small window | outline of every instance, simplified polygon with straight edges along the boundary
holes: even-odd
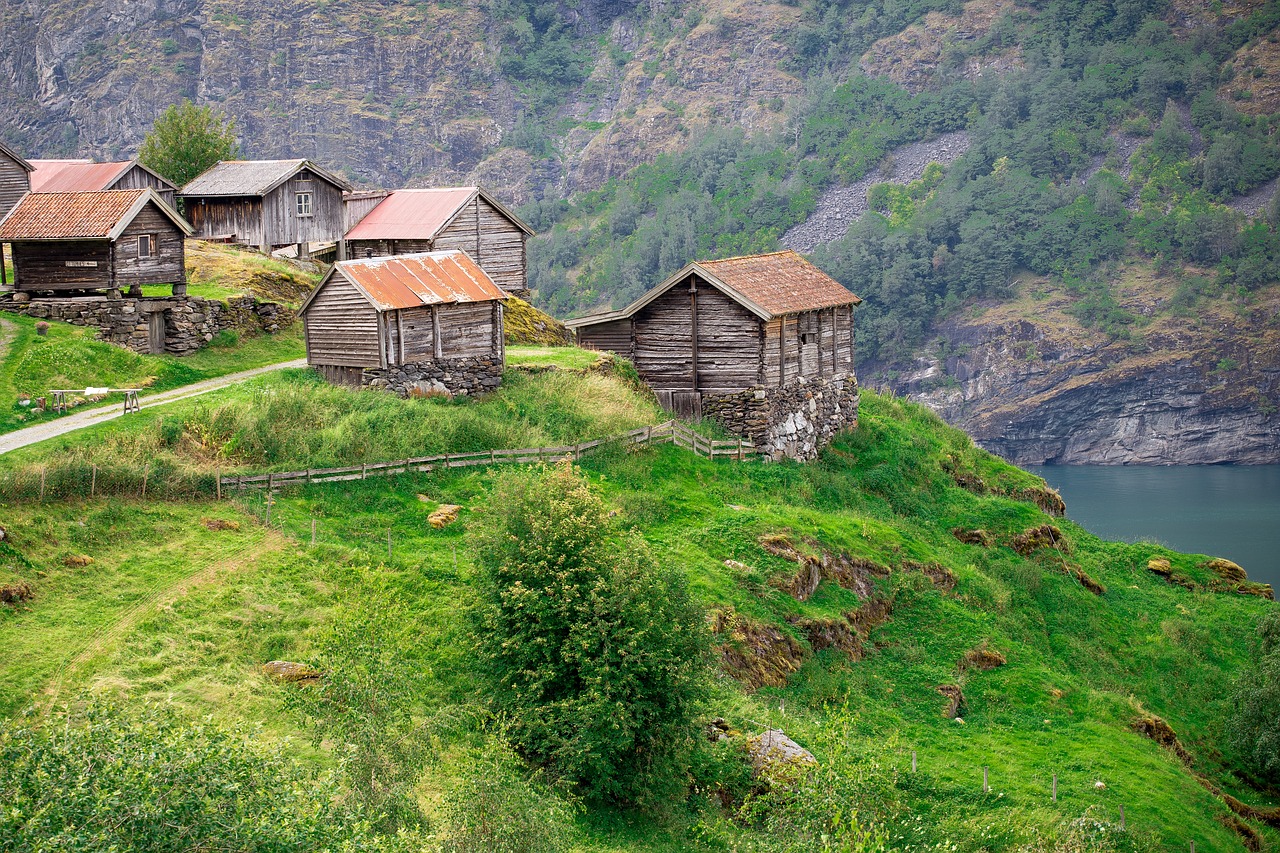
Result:
[[[138,258],[147,258],[152,257],[154,243],[151,235],[138,235]]]
[[[297,215],[301,217],[308,217],[313,215],[312,204],[312,193],[308,192],[299,192],[296,197]]]
[[[801,333],[801,343],[804,345],[808,345],[816,343],[817,335],[813,333],[806,333]]]

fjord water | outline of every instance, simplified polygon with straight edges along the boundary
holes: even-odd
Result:
[[[1156,541],[1175,550],[1224,557],[1241,565],[1253,581],[1270,583],[1280,591],[1280,465],[1261,466],[1036,466],[1027,468],[1059,490],[1066,504],[1068,517],[1102,538],[1126,541]]]

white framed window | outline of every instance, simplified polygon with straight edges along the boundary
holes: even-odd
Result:
[[[143,234],[138,236],[138,258],[149,258],[153,256],[155,246],[152,235]]]
[[[313,196],[311,192],[300,192],[296,194],[296,203],[297,215],[301,217],[308,217],[313,215],[313,207],[312,202]]]

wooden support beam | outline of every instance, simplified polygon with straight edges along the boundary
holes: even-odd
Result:
[[[433,305],[431,308],[431,314],[433,329],[433,335],[434,357],[438,360],[442,358],[441,326],[438,311],[438,306]]]
[[[696,280],[691,279],[689,291],[690,295],[691,321],[692,376],[692,389],[697,390],[699,385],[698,378],[698,322],[697,299],[697,289]]]

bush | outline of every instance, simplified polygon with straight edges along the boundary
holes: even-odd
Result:
[[[0,723],[0,837],[5,851],[58,851],[145,850],[155,853],[197,850],[391,850],[375,839],[361,813],[336,804],[333,780],[304,773],[277,748],[263,745],[260,738],[224,729],[207,721],[194,724],[159,706],[130,717],[106,705],[92,704],[80,714],[34,726],[31,719]]]
[[[1280,612],[1273,608],[1260,621],[1257,631],[1259,640],[1252,666],[1243,673],[1237,683],[1232,704],[1235,710],[1228,729],[1230,742],[1251,772],[1271,782],[1280,781]]]
[[[478,568],[473,619],[479,669],[488,683],[491,707],[509,718],[512,741],[529,757],[575,783],[590,797],[624,802],[659,801],[684,785],[688,746],[694,735],[691,715],[700,695],[707,640],[702,618],[679,575],[658,566],[640,537],[621,530],[582,473],[567,464],[499,475],[489,505],[472,537]]]

